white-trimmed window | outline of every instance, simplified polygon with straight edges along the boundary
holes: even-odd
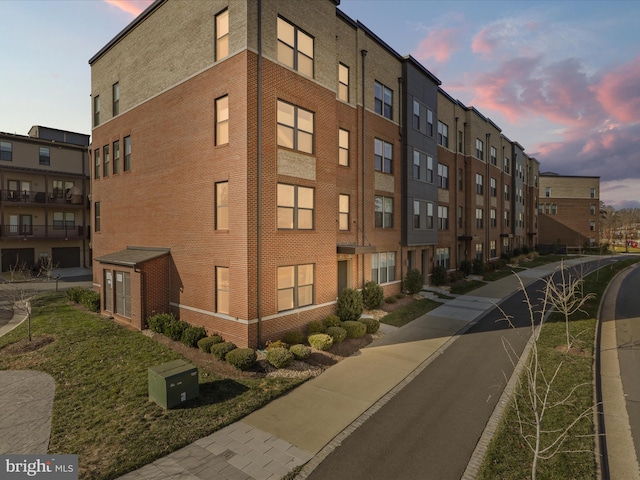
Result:
[[[495,147],[491,146],[490,148],[490,152],[491,164],[493,165],[497,165],[497,150]]]
[[[376,228],[393,228],[393,197],[375,196],[375,202],[374,206],[375,214],[375,220],[374,224]]]
[[[595,215],[596,211],[596,206],[593,204],[591,204],[590,207],[590,213],[591,215]]]
[[[350,134],[349,130],[339,129],[339,138],[338,136],[339,144],[339,165],[349,166],[349,156]]]
[[[490,226],[493,227],[497,227],[497,210],[492,208],[490,211]]]
[[[438,187],[444,189],[448,189],[449,185],[448,166],[442,164],[438,164]]]
[[[508,157],[504,157],[503,169],[505,173],[510,174],[510,161]]]
[[[394,281],[395,281],[396,252],[383,252],[372,254],[372,269],[371,280],[380,284],[388,283]]]
[[[450,247],[444,248],[436,248],[436,266],[439,266],[449,270],[450,267]]]
[[[504,187],[504,197],[505,201],[509,201],[510,199],[510,186],[507,184],[505,184]]]
[[[393,145],[377,138],[374,138],[374,164],[375,170],[385,173],[393,173]]]
[[[229,111],[228,96],[224,96],[215,100],[216,120],[216,132],[215,144],[218,145],[228,144],[229,140]]]
[[[218,313],[229,314],[229,300],[230,296],[229,283],[229,267],[216,267],[216,310]]]
[[[339,62],[338,67],[338,98],[348,103],[349,99],[349,67]]]
[[[508,211],[504,211],[504,225],[505,227],[509,227],[510,225],[510,212]]]
[[[490,180],[490,194],[492,197],[496,197],[497,195],[497,182],[496,178],[491,177]]]
[[[437,140],[438,144],[446,148],[448,148],[448,126],[442,122],[438,121],[438,133]]]
[[[476,243],[475,247],[476,253],[476,259],[481,260],[483,260],[483,244],[481,243]]]
[[[277,133],[278,145],[307,153],[313,153],[314,129],[314,113],[291,104],[278,100],[277,105]]]
[[[480,195],[484,194],[483,193],[483,175],[479,174],[476,174],[476,193]]]
[[[438,207],[438,228],[441,230],[449,230],[449,207],[440,205]]]
[[[228,56],[229,50],[229,14],[228,9],[226,9],[215,16],[215,38],[216,52],[215,60],[219,61]]]
[[[481,229],[483,228],[483,209],[481,208],[476,208],[476,228]]]
[[[219,182],[215,184],[216,206],[216,213],[215,226],[216,230],[229,230],[229,216],[228,185],[228,181],[223,182]]]
[[[483,143],[480,139],[476,139],[476,156],[478,159],[483,160]]]
[[[294,309],[313,304],[314,298],[314,264],[303,264],[299,265],[282,266],[277,268],[277,277],[278,311],[282,311]]]
[[[349,230],[349,226],[350,196],[345,194],[339,194],[339,230],[344,231]]]
[[[277,190],[278,229],[300,230],[312,230],[314,227],[314,188],[278,183]]]
[[[490,243],[490,258],[495,258],[497,255],[496,242],[495,240],[491,240]]]
[[[389,119],[393,119],[393,91],[378,81],[374,81],[374,96],[375,112]]]
[[[314,38],[301,30],[296,26],[278,16],[277,23],[278,51],[278,61],[291,68],[309,77],[313,78],[314,70]]]
[[[427,135],[432,136],[433,136],[433,122],[434,124],[433,117],[433,113],[431,110],[427,109]]]

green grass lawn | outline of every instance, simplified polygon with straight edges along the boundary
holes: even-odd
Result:
[[[80,479],[112,479],[152,461],[236,421],[299,384],[301,380],[277,378],[224,378],[199,368],[200,397],[181,408],[166,411],[148,400],[148,368],[181,357],[154,340],[69,304],[63,294],[49,294],[33,300],[32,333],[35,339],[44,335],[56,337],[54,342],[33,352],[12,355],[1,349],[26,337],[26,322],[0,339],[0,369],[30,369],[45,372],[53,376],[56,386],[49,453],[79,455]]]
[[[542,428],[548,430],[558,430],[593,405],[593,349],[597,320],[597,313],[604,289],[614,275],[637,260],[616,263],[586,277],[583,291],[595,293],[595,298],[585,304],[585,312],[574,315],[569,323],[571,335],[577,338],[581,351],[567,354],[563,351],[566,341],[564,317],[557,313],[552,314],[542,329],[538,344],[542,366],[548,376],[563,359],[561,373],[554,384],[553,399],[564,398],[574,386],[585,384],[575,390],[568,404],[549,411]],[[525,446],[520,431],[513,398],[491,443],[478,476],[478,480],[511,479],[531,478],[532,452]],[[589,414],[575,425],[562,449],[567,453],[561,453],[539,464],[536,478],[553,479],[596,479],[596,469],[594,451],[595,444],[593,415]]]
[[[412,302],[388,314],[381,318],[380,322],[393,326],[400,327],[406,324],[441,305],[441,303],[434,301],[430,299],[424,298]]]

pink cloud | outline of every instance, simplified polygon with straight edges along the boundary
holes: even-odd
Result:
[[[459,29],[449,28],[451,29],[445,29],[431,30],[427,36],[421,40],[413,54],[413,56],[419,60],[433,60],[439,63],[447,61],[453,53],[460,48],[460,43],[459,39],[460,35]]]
[[[153,0],[103,0],[108,4],[114,6],[119,9],[125,12],[135,16],[139,15],[139,14],[153,2]]]
[[[482,54],[490,54],[497,48],[498,44],[498,39],[493,35],[493,31],[494,31],[492,27],[486,27],[473,37],[471,45],[472,52]]]
[[[603,108],[619,121],[628,122],[640,122],[640,56],[632,61],[619,67],[611,72],[605,75],[599,85],[594,87],[597,97]]]

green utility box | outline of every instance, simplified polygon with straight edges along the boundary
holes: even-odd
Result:
[[[148,379],[149,399],[155,402],[166,409],[172,408],[199,396],[199,387],[198,372],[196,367],[182,360],[174,360],[148,369]]]

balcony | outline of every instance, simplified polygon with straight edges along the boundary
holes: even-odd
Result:
[[[89,226],[64,226],[42,225],[2,225],[0,228],[0,238],[5,241],[12,240],[47,239],[89,239]]]
[[[71,193],[66,194],[37,191],[19,190],[7,190],[0,191],[0,201],[6,204],[20,203],[23,204],[47,205],[62,206],[75,206],[79,207],[86,206],[88,209],[88,201],[83,201],[83,194]]]

